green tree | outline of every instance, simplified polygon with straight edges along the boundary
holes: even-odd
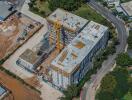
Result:
[[[114,90],[117,84],[116,80],[114,76],[110,74],[107,74],[102,80],[101,85],[101,89],[102,91],[106,91],[112,93]]]
[[[128,80],[129,87],[129,91],[131,94],[132,96],[132,78],[131,76]]]
[[[114,98],[112,94],[112,93],[104,91],[100,91],[102,92],[99,92],[97,96],[98,100],[114,100]]]
[[[61,99],[59,100],[72,100],[72,98],[77,96],[79,93],[79,87],[78,89],[77,85],[73,84],[69,86],[68,86],[66,90],[63,91],[64,96],[59,98]]]
[[[116,59],[116,61],[117,65],[122,66],[127,66],[132,65],[132,60],[127,53],[122,53],[118,55]]]
[[[129,36],[127,40],[128,44],[128,48],[131,49],[132,49],[132,30],[129,31]]]
[[[52,11],[56,9],[57,8],[62,8],[69,11],[73,11],[77,9],[79,8],[77,7],[80,7],[82,2],[84,1],[82,0],[48,0],[49,4],[49,7]]]
[[[117,83],[117,85],[115,89],[114,90],[113,94],[116,99],[119,100],[127,93],[129,88],[128,81],[129,76],[128,72],[126,68],[118,67],[112,72],[112,75],[114,75],[116,79]]]

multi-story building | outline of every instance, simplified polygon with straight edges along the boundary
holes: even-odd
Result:
[[[132,20],[132,1],[128,1],[130,2],[123,3],[119,6],[122,8],[122,12],[127,16],[129,20]]]
[[[56,43],[56,31],[57,31],[55,27],[56,22],[57,23],[60,24],[60,29],[59,27],[60,35],[61,35],[60,38],[61,43],[63,46],[64,41],[66,45],[70,43],[70,42],[78,33],[88,22],[89,21],[76,15],[68,12],[59,8],[56,10],[49,16],[47,18],[49,29],[49,33],[51,33],[51,34],[50,38],[53,39],[53,42]]]
[[[92,21],[73,39],[69,45],[65,47],[59,55],[52,61],[51,66],[52,78],[52,82],[56,87],[61,88],[65,88],[69,85],[74,84],[78,84],[79,82],[89,70],[90,69],[92,68],[92,65],[91,65],[93,57],[99,50],[105,48],[106,45],[108,40],[108,28],[104,26],[99,24]]]
[[[37,68],[38,76],[39,76],[43,79],[51,83],[57,88],[67,88],[68,85],[74,84],[78,84],[79,82],[84,76],[92,67],[92,61],[95,54],[106,46],[108,39],[108,28],[104,26],[92,21],[88,22],[88,20],[82,18],[76,15],[70,13],[61,9],[58,9],[50,15],[47,19],[48,20],[49,32],[47,32],[46,37],[44,35],[44,41],[41,41],[42,45],[43,46],[38,48],[40,49],[34,51],[42,51],[40,52],[34,52],[30,50],[25,51],[19,58],[18,61],[19,65],[24,66],[25,69],[31,70]],[[65,33],[66,42],[65,40],[66,45],[59,51],[55,48],[56,44],[55,43],[57,42],[56,37],[58,30],[59,30],[60,39],[59,39],[62,45],[64,41],[63,36]],[[48,42],[52,39],[54,43],[52,45]],[[59,23],[60,28],[56,29],[56,24],[58,25]],[[40,63],[43,59],[43,63],[38,67],[38,62],[40,65]],[[38,55],[40,54],[42,53],[42,56]]]

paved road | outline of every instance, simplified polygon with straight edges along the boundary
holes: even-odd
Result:
[[[117,47],[116,53],[114,55],[110,56],[109,57],[102,65],[102,67],[98,72],[90,81],[90,83],[88,82],[84,85],[83,98],[83,100],[94,100],[96,94],[96,90],[97,88],[100,84],[101,79],[110,71],[115,63],[115,59],[117,55],[118,54],[125,51],[126,44],[127,34],[125,26],[122,21],[121,21],[115,17],[115,16],[111,14],[111,12],[106,9],[93,0],[91,0],[88,4],[102,15],[105,17],[114,24],[117,29],[118,33],[118,38],[120,43]]]

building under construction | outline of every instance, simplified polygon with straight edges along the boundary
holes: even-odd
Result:
[[[57,10],[50,15],[47,19],[49,26],[48,24],[49,28],[49,33],[50,37],[49,35],[50,44],[56,44],[56,48],[61,50],[65,45],[69,44],[74,37],[78,34],[81,29],[83,29],[83,28],[88,22],[89,21],[76,15],[72,14],[68,12],[58,8]]]
[[[108,39],[108,28],[95,22],[91,21],[90,22],[87,20],[75,15],[61,9],[58,9],[50,15],[47,19],[48,24],[49,28],[49,32],[43,37],[45,38],[41,41],[41,45],[38,50],[37,48],[36,51],[38,52],[34,55],[38,55],[42,54],[43,56],[40,61],[41,61],[43,60],[42,65],[41,63],[38,68],[36,65],[36,71],[40,77],[41,77],[45,80],[46,80],[58,89],[67,88],[68,85],[73,84],[78,84],[79,82],[84,76],[92,67],[92,61],[95,54],[106,46]],[[47,50],[45,54],[45,49]]]

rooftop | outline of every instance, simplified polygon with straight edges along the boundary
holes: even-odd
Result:
[[[101,38],[104,34],[104,33],[108,28],[104,26],[99,24],[92,21],[80,32],[81,33],[76,36],[68,46],[64,48],[62,52],[53,60],[51,64],[56,67],[57,67],[62,70],[68,73],[72,73],[73,70],[76,69],[76,68],[81,62],[88,54],[92,49],[95,45]]]
[[[4,100],[3,99],[8,92],[8,91],[1,83],[0,86],[0,100]]]
[[[64,26],[67,30],[68,29],[72,31],[76,31],[84,26],[84,25],[89,21],[85,19],[73,14],[59,8],[53,12],[47,19],[49,21],[53,23],[58,21],[62,26],[63,24],[63,28]]]
[[[121,4],[122,8],[126,11],[129,16],[132,16],[132,1],[124,3]]]
[[[39,55],[38,57],[37,53],[29,49],[25,50],[20,56],[20,58],[32,64],[34,64],[37,60],[38,62]]]
[[[12,13],[12,11],[7,10],[12,6],[6,1],[0,1],[0,20],[4,20],[6,17]]]

